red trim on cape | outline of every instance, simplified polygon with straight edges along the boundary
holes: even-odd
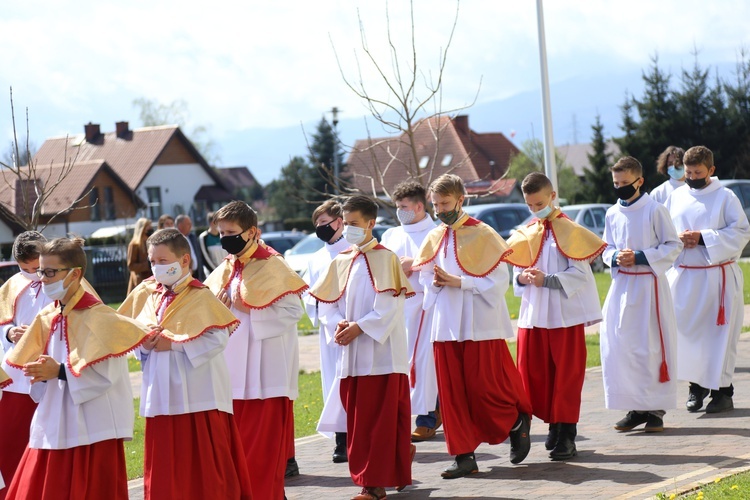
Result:
[[[470,216],[469,216],[467,220],[463,223],[463,225],[471,227],[475,226],[480,224],[481,221]]]
[[[214,329],[222,329],[226,328],[229,329],[229,333],[230,335],[237,329],[241,322],[237,319],[225,325],[212,325],[207,327],[197,335],[188,339],[180,341],[174,340],[167,337],[160,332],[157,335],[168,340],[173,343],[183,344],[197,339],[204,335],[208,331]]]
[[[305,285],[297,290],[291,290],[284,293],[280,295],[268,303],[262,306],[252,306],[246,303],[240,293],[240,299],[245,307],[249,309],[256,310],[262,310],[272,306],[277,302],[289,295],[297,295],[299,296],[310,287],[308,285]]]
[[[557,248],[561,255],[568,259],[576,261],[591,261],[603,253],[607,246],[606,242],[595,252],[586,257],[580,258],[575,258],[566,254],[562,249],[558,241],[554,230],[549,220],[544,220],[543,223],[545,227],[538,253],[537,254],[529,267],[533,267],[538,261],[541,255],[544,244],[547,238],[547,229],[551,232],[557,246]],[[528,223],[526,227],[529,227],[542,220],[538,218],[534,218],[531,222]],[[570,220],[575,224],[567,215],[561,212],[556,218],[564,218]]]
[[[252,258],[266,260],[275,255],[280,255],[280,253],[268,246],[264,245],[258,244],[257,248],[249,258]]]
[[[455,229],[453,232],[454,254],[455,259],[458,265],[463,272],[468,275],[472,277],[476,277],[481,278],[488,276],[490,274],[504,261],[505,257],[509,255],[513,252],[512,249],[508,249],[502,254],[494,265],[490,267],[488,271],[480,275],[474,274],[465,269],[457,255],[457,249],[458,247],[456,238],[457,238]],[[478,224],[471,224],[472,227]],[[446,235],[448,234],[446,230]],[[442,239],[441,242],[442,245]]]
[[[13,381],[12,379],[9,379],[4,382],[0,383],[0,389],[1,389],[10,385],[14,382]]]

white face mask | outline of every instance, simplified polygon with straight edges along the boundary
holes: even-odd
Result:
[[[171,286],[181,278],[182,274],[182,269],[179,262],[177,260],[176,262],[162,265],[158,264],[152,266],[152,271],[155,279],[160,283],[166,286]]]
[[[344,227],[343,235],[346,241],[351,244],[356,245],[360,244],[364,240],[366,231],[364,228],[355,227],[355,226],[348,225]]]
[[[53,283],[42,283],[42,290],[45,295],[50,299],[55,301],[59,301],[63,299],[67,293],[70,286],[70,284],[66,287],[64,284],[65,279],[62,279]]]
[[[400,221],[402,225],[408,225],[412,223],[416,217],[416,212],[412,210],[409,210],[397,208],[397,217],[399,221]]]
[[[24,277],[33,282],[37,282],[41,280],[40,279],[36,273],[29,273],[22,270],[20,272]]]

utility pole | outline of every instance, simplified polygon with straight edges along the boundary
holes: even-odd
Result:
[[[338,154],[339,144],[337,126],[339,122],[338,117],[339,109],[334,106],[331,110],[333,117],[332,121],[333,127],[334,144],[333,153],[334,183],[335,194],[339,194],[340,163]]]
[[[541,71],[541,78],[543,117],[544,150],[545,154],[545,173],[552,183],[553,189],[560,196],[558,189],[557,174],[557,168],[555,158],[555,151],[553,135],[548,71],[547,67],[546,44],[543,11],[543,0],[537,0],[538,33]]]

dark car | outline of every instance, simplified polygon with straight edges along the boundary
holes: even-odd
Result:
[[[20,270],[16,262],[12,261],[6,261],[4,262],[0,262],[0,285],[6,281]]]
[[[463,207],[464,212],[477,219],[489,225],[505,239],[509,237],[511,232],[515,227],[526,219],[530,214],[529,208],[525,204],[517,203],[495,203],[493,204],[475,205]]]
[[[306,237],[306,234],[298,231],[279,231],[275,232],[269,232],[261,233],[261,238],[264,243],[283,255],[288,250],[295,246],[300,241]]]

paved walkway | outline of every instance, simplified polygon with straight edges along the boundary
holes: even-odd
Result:
[[[678,392],[680,409],[669,411],[665,417],[665,432],[658,434],[646,434],[641,431],[622,433],[613,430],[613,424],[622,417],[624,412],[605,410],[604,405],[601,368],[587,370],[583,393],[582,410],[577,441],[579,456],[568,462],[550,462],[543,444],[547,429],[541,421],[534,420],[531,428],[532,450],[523,464],[515,466],[508,461],[509,444],[479,446],[477,453],[480,472],[474,476],[450,481],[441,479],[439,474],[450,462],[441,431],[433,441],[419,444],[413,468],[414,485],[402,492],[388,491],[389,498],[419,499],[476,498],[647,498],[659,494],[683,491],[704,482],[750,467],[750,334],[744,334],[740,341],[735,380],[735,410],[723,414],[687,413],[683,405],[687,392],[687,383],[680,382]],[[350,479],[346,464],[333,464],[330,460],[333,442],[319,436],[296,439],[296,454],[302,475],[288,480],[285,490],[289,499],[324,498],[348,498],[357,492]],[[305,359],[314,348],[317,338],[301,338],[301,358]],[[131,481],[131,499],[142,499],[142,481]],[[305,369],[315,369],[316,363],[300,360]],[[750,306],[745,307],[745,324],[750,326]]]

